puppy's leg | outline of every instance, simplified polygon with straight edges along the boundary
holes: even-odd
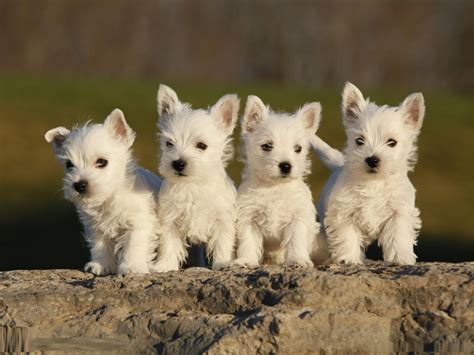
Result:
[[[244,265],[253,267],[254,266],[258,266],[262,258],[263,254],[263,237],[258,227],[252,223],[247,224],[249,225],[244,225],[241,230],[238,231],[237,236],[238,240],[237,257],[235,261],[236,264]]]
[[[151,259],[151,237],[153,234],[153,226],[144,226],[142,225],[140,229],[131,230],[127,243],[124,248],[118,268],[118,274],[126,274],[130,272],[141,273],[148,273],[148,265]]]
[[[310,259],[310,252],[312,248],[312,241],[309,237],[309,232],[307,227],[302,221],[295,221],[285,228],[284,233],[284,239],[283,243],[285,250],[285,264],[296,264],[301,266],[310,267],[314,265]]]
[[[362,245],[362,235],[350,222],[346,222],[334,227],[327,226],[326,230],[328,237],[328,245],[332,260],[337,263],[358,264],[363,264],[365,257]]]
[[[87,239],[90,247],[91,255],[91,261],[84,266],[84,270],[92,273],[99,276],[115,273],[117,268],[116,263],[113,246],[111,241],[104,237],[93,235],[95,236],[89,235]]]
[[[163,228],[162,233],[159,237],[159,243],[158,260],[152,268],[153,271],[162,272],[173,270],[178,270],[187,257],[187,253],[184,241],[179,232],[174,226]]]
[[[379,244],[382,246],[384,261],[404,265],[411,265],[415,264],[417,258],[413,250],[416,243],[417,234],[421,226],[421,222],[419,218],[419,213],[418,209],[414,209],[410,213],[406,212],[402,213],[397,213],[387,222],[379,239]]]
[[[230,265],[233,255],[235,240],[235,231],[234,224],[232,220],[228,221],[224,221],[217,224],[213,231],[213,233],[207,245],[207,253],[212,259],[212,268],[216,270]]]

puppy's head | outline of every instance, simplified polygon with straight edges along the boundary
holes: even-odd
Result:
[[[398,107],[378,106],[363,97],[359,89],[351,83],[346,83],[342,96],[342,115],[348,141],[346,149],[347,160],[346,167],[358,174],[366,176],[381,177],[411,170],[416,161],[416,140],[422,126],[425,110],[424,99],[422,93],[415,93],[408,96]]]
[[[316,133],[320,121],[321,105],[316,102],[307,104],[293,114],[277,113],[272,111],[256,96],[248,96],[245,111],[242,122],[242,135],[244,143],[246,159],[246,176],[253,176],[262,181],[272,183],[276,183],[303,178],[309,171],[311,162],[308,158],[309,138]]]
[[[59,127],[49,130],[45,135],[46,141],[52,144],[53,150],[58,160],[64,168],[64,175],[63,186],[65,197],[75,203],[82,204],[99,204],[105,201],[126,179],[128,169],[133,165],[131,150],[135,135],[127,123],[121,110],[115,109],[105,120],[103,124],[86,124],[71,131],[63,127]]]
[[[192,109],[189,104],[181,103],[175,91],[164,85],[160,85],[157,96],[159,120],[161,158],[159,166],[159,171],[166,179],[176,181],[198,181],[209,180],[217,173],[223,173],[228,160],[232,157],[231,135],[236,124],[239,107],[239,98],[235,95],[225,95],[213,106],[207,110],[199,109]]]

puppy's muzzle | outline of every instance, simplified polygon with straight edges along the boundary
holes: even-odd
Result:
[[[290,163],[286,162],[282,162],[279,164],[279,168],[282,175],[286,175],[285,176],[290,174],[291,170],[292,167]]]
[[[172,166],[175,171],[181,175],[185,169],[186,165],[186,162],[180,159],[178,160],[176,160],[172,161]]]
[[[373,169],[377,168],[379,166],[380,160],[379,158],[375,156],[373,156],[366,158],[365,161],[368,166]]]
[[[86,181],[79,181],[75,183],[74,182],[73,186],[76,191],[81,195],[86,193],[87,191],[88,186],[88,182]]]

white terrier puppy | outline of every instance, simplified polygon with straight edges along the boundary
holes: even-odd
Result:
[[[324,248],[316,238],[319,225],[316,220],[316,211],[310,190],[303,180],[310,170],[310,161],[307,154],[310,144],[310,140],[317,130],[320,121],[321,105],[317,102],[306,104],[294,114],[277,113],[272,111],[256,96],[249,96],[247,102],[242,122],[242,137],[244,144],[246,165],[243,175],[243,181],[239,189],[237,204],[237,264],[255,266],[263,262],[282,264],[296,264],[304,266],[313,266],[310,256],[314,248],[317,253],[320,246]]]
[[[85,270],[97,275],[103,275],[112,273],[125,274],[129,272],[147,273],[155,253],[157,230],[156,204],[155,199],[162,180],[150,172],[137,166],[132,156],[131,148],[136,135],[128,125],[121,110],[115,109],[106,119],[103,124],[88,124],[70,131],[62,126],[49,130],[45,135],[46,141],[52,144],[55,155],[64,168],[64,193],[66,198],[75,204],[84,229],[85,237],[90,247],[91,259],[85,266]]]
[[[164,85],[160,85],[157,96],[159,120],[158,125],[161,132],[160,145],[161,155],[159,171],[164,178],[162,187],[159,194],[159,209],[158,213],[161,230],[159,240],[158,259],[153,269],[160,272],[179,269],[187,257],[186,247],[190,244],[207,243],[206,250],[214,268],[220,268],[229,264],[232,259],[235,239],[235,209],[236,191],[233,183],[227,174],[225,168],[232,155],[231,136],[237,120],[240,99],[235,95],[224,95],[210,110],[194,109],[188,104],[180,102],[175,91]]]
[[[333,261],[358,264],[363,263],[365,256],[365,248],[377,239],[383,250],[383,255],[386,262],[401,264],[415,264],[416,256],[413,250],[421,224],[418,210],[415,206],[415,189],[406,174],[412,170],[416,161],[416,141],[422,125],[425,111],[424,99],[421,93],[410,94],[398,107],[379,106],[365,99],[359,89],[350,83],[346,83],[342,96],[342,115],[347,137],[347,144],[344,156],[316,138],[312,142],[316,151],[326,165],[334,171],[324,189],[318,204],[318,210],[327,238],[330,253]]]

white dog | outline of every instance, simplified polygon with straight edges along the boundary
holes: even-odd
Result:
[[[231,135],[236,124],[240,101],[236,95],[225,95],[210,110],[192,109],[189,104],[181,103],[173,90],[165,85],[160,85],[157,96],[159,117],[158,126],[161,132],[160,144],[161,156],[159,170],[164,179],[159,195],[159,222],[162,228],[159,239],[159,255],[154,270],[161,272],[179,269],[187,257],[186,247],[190,244],[207,243],[207,255],[212,261],[213,268],[220,268],[228,265],[232,259],[235,239],[235,210],[236,190],[224,167],[232,155]]]
[[[317,130],[320,120],[321,107],[319,103],[306,104],[294,114],[277,113],[272,111],[257,96],[249,96],[247,102],[242,123],[242,137],[244,142],[246,165],[237,200],[237,264],[255,266],[262,262],[282,264],[296,264],[304,266],[312,266],[311,255],[314,247],[317,252],[326,247],[316,239],[319,226],[316,220],[316,211],[310,190],[303,180],[310,170],[310,161],[307,154],[310,144],[310,140]]]
[[[406,174],[413,169],[416,159],[416,140],[421,128],[425,112],[424,99],[421,93],[410,94],[399,107],[379,106],[365,99],[359,89],[350,83],[346,83],[342,96],[342,115],[347,137],[347,144],[344,156],[316,138],[313,141],[314,146],[324,163],[334,171],[326,185],[318,203],[318,211],[327,236],[328,245],[333,261],[358,264],[363,263],[365,256],[364,249],[375,240],[381,245],[385,262],[401,264],[415,264],[416,256],[413,250],[421,224],[418,210],[415,206],[415,190]]]
[[[64,168],[64,189],[65,197],[74,203],[84,228],[85,237],[90,247],[91,259],[85,266],[85,270],[100,275],[112,273],[125,274],[129,272],[147,273],[155,252],[157,232],[156,202],[155,198],[161,183],[161,179],[146,170],[137,166],[132,156],[131,148],[136,136],[127,123],[121,110],[115,109],[106,119],[103,124],[88,124],[70,131],[63,127],[52,129],[45,134],[46,141],[52,144],[56,157]]]

